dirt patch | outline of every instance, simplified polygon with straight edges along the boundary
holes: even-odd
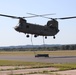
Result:
[[[24,66],[0,66],[0,70],[5,70],[16,69],[21,69],[26,67]]]
[[[76,75],[76,70],[66,70],[68,71],[63,71],[55,72],[55,73],[63,75]]]
[[[50,71],[55,71],[60,69],[57,68],[50,67],[48,68],[40,68],[28,69],[23,69],[13,70],[1,71],[0,70],[0,75],[4,75],[15,74],[24,74],[37,72]],[[9,66],[8,65],[8,67],[9,67]]]

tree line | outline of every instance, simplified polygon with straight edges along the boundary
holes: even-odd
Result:
[[[0,51],[41,51],[39,50],[44,51],[48,51],[61,50],[76,50],[76,44],[72,44],[68,45],[57,45],[50,47],[52,46],[48,47],[45,47],[47,46],[43,47],[31,48],[22,48],[24,47],[18,48],[4,48],[0,49]]]

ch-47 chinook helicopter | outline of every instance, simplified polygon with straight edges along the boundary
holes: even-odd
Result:
[[[27,34],[26,37],[29,37],[29,33],[30,34],[34,35],[34,37],[41,36],[45,36],[46,39],[48,35],[49,36],[53,36],[54,40],[55,39],[55,35],[59,32],[58,26],[58,22],[57,19],[62,19],[60,20],[69,19],[76,18],[76,16],[70,17],[57,18],[53,18],[45,17],[47,15],[51,15],[49,14],[39,15],[28,13],[29,14],[33,16],[24,17],[20,17],[12,16],[8,15],[0,14],[0,16],[9,17],[15,19],[19,19],[19,25],[15,27],[15,29],[16,31],[21,32]],[[43,26],[41,25],[29,23],[27,23],[26,19],[23,18],[31,18],[32,17],[42,17],[50,19],[46,24],[46,25]]]

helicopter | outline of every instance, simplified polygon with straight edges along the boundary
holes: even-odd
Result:
[[[68,19],[76,18],[76,16],[70,17],[56,18],[54,18],[44,17],[51,14],[38,15],[30,13],[27,13],[33,16],[24,17],[20,17],[12,16],[8,15],[0,14],[0,16],[9,17],[15,19],[19,19],[19,22],[17,27],[16,25],[14,29],[18,32],[21,32],[27,34],[26,36],[28,39],[30,33],[31,34],[35,36],[33,37],[41,36],[45,36],[45,39],[47,39],[47,36],[53,36],[54,40],[55,39],[55,35],[59,32],[58,23],[57,19],[63,20]],[[47,23],[43,26],[38,24],[28,23],[26,19],[23,18],[31,18],[32,17],[42,17],[50,19],[51,20],[47,21]]]

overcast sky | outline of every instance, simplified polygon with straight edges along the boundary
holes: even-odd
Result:
[[[0,14],[14,15],[17,16],[30,16],[26,13],[31,12],[29,13],[40,14],[45,14],[56,13],[56,15],[51,15],[47,17],[51,17],[49,18],[53,17],[51,18],[58,17],[56,18],[60,17],[75,16],[76,16],[76,0],[0,0]],[[10,46],[25,45],[31,45],[31,36],[30,38],[26,38],[26,35],[22,33],[19,33],[14,30],[14,27],[18,24],[18,20],[17,19],[13,19],[4,17],[0,17],[0,46]],[[48,37],[46,41],[45,39],[45,44],[76,44],[76,19],[70,19],[68,20],[58,20],[59,22],[59,28],[60,32],[56,35],[56,39],[53,39],[53,37]],[[38,17],[36,18],[25,19],[27,20],[27,22],[40,24],[41,25],[45,25],[47,23],[48,19]],[[32,38],[34,46],[35,45],[39,45],[43,44],[43,37],[40,36],[36,38]]]

